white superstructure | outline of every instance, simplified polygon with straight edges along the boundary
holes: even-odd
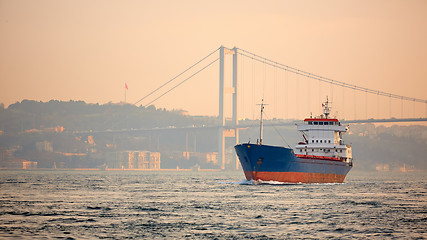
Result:
[[[322,105],[324,108],[324,114],[316,118],[309,117],[304,120],[304,124],[297,126],[297,129],[302,132],[305,141],[300,143],[296,146],[295,153],[297,157],[300,157],[314,159],[321,159],[336,160],[348,162],[352,162],[352,157],[351,146],[343,144],[342,134],[348,131],[348,127],[342,126],[338,119],[333,118],[329,118],[330,109],[328,100]]]

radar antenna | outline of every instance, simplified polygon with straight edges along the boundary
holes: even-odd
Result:
[[[330,113],[330,109],[329,105],[328,96],[327,97],[326,102],[322,104],[323,109],[324,107],[323,112],[324,114],[326,119],[328,119],[328,117]]]

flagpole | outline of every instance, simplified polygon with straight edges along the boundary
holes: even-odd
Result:
[[[124,103],[126,103],[126,93],[128,89],[127,83],[125,82],[124,96]]]

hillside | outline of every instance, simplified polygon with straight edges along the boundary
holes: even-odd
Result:
[[[52,167],[54,162],[60,158],[67,167],[97,167],[103,164],[106,155],[110,152],[131,150],[160,152],[162,156],[162,165],[169,168],[186,167],[196,164],[211,168],[218,168],[216,164],[201,162],[194,158],[190,161],[179,158],[177,153],[186,151],[209,152],[217,152],[217,130],[213,129],[203,130],[178,130],[182,127],[204,126],[213,126],[217,124],[217,119],[213,117],[195,116],[188,116],[184,110],[167,110],[151,106],[146,108],[127,104],[88,104],[82,101],[70,101],[66,102],[53,100],[46,102],[25,100],[6,107],[0,104],[0,149],[2,153],[1,159],[12,158],[20,158],[39,162],[39,167]],[[403,166],[412,170],[427,169],[427,126],[401,126],[395,125],[390,127],[378,126],[371,124],[351,124],[349,133],[344,136],[345,143],[352,143],[355,168],[359,170],[370,170],[383,169],[398,170]],[[294,126],[279,127],[273,128],[268,126],[270,121],[265,120],[264,143],[292,147],[303,138]],[[249,128],[240,130],[240,142],[255,141],[259,134],[257,128]],[[171,131],[154,131],[131,134],[125,132],[121,133],[108,134],[118,130],[139,129],[152,129],[155,128],[171,128]],[[106,134],[91,136],[75,135],[79,131],[102,131]],[[40,151],[41,145],[47,145],[48,150]],[[233,149],[229,148],[228,152],[233,154]],[[63,157],[68,154],[76,157]],[[257,121],[246,120],[252,124]]]

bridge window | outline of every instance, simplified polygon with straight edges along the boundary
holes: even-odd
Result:
[[[314,125],[318,125],[318,122],[316,121],[312,123],[314,123]]]
[[[320,143],[322,143],[322,140],[320,140]]]
[[[302,149],[300,149],[300,152],[302,152]]]
[[[335,123],[333,122],[329,122],[329,125],[333,125]]]
[[[316,140],[316,143],[318,143],[318,140]]]
[[[312,125],[312,121],[309,121],[308,124],[311,125]]]
[[[319,125],[323,125],[323,122],[319,122]]]

